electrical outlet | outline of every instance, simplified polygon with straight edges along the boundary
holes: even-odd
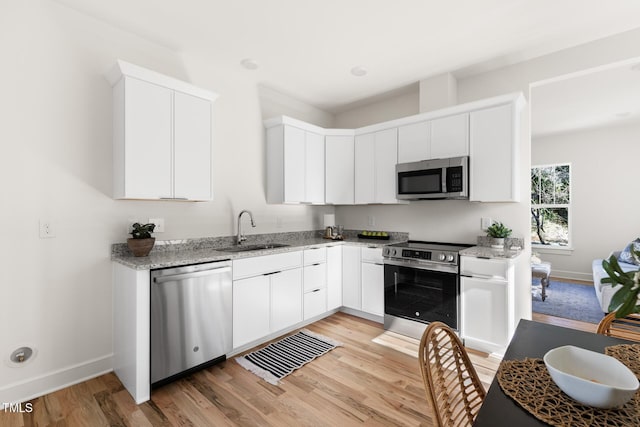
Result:
[[[370,215],[368,216],[367,217],[367,225],[370,226],[375,226],[375,216]]]
[[[54,230],[53,223],[48,219],[41,219],[39,222],[39,235],[41,239],[49,238],[53,238],[56,237],[55,232],[55,228]]]
[[[493,223],[493,220],[490,218],[481,218],[481,229],[484,230],[488,229]]]
[[[164,218],[150,218],[149,220],[148,218],[148,223],[152,223],[155,224],[154,233],[160,233],[165,232],[165,227]]]

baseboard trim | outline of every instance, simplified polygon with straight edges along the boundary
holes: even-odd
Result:
[[[105,356],[67,367],[32,378],[22,381],[10,384],[0,388],[0,402],[5,403],[19,403],[27,401],[88,380],[104,374],[113,371],[113,354]]]
[[[577,280],[589,282],[593,283],[593,277],[592,273],[585,273],[581,272],[558,270],[552,267],[552,272],[551,277],[554,278],[572,280]]]

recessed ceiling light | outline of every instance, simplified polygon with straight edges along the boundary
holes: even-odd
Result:
[[[258,62],[256,60],[249,58],[244,58],[240,63],[245,69],[252,70],[256,70],[259,66]]]
[[[364,67],[360,66],[356,66],[351,69],[351,74],[355,76],[360,77],[365,76],[368,72]]]

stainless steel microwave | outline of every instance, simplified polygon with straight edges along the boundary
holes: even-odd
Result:
[[[451,158],[427,160],[408,163],[400,163],[396,165],[396,199],[407,200],[440,199],[469,199],[469,178],[468,174],[469,156]]]

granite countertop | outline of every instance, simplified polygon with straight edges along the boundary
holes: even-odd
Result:
[[[478,236],[477,241],[478,245],[470,248],[465,249],[460,252],[460,256],[465,256],[492,259],[510,259],[515,258],[521,254],[524,243],[524,239],[520,238],[514,238],[510,237],[505,239],[503,248],[496,248],[490,247],[494,240],[486,236]]]
[[[113,244],[111,260],[137,270],[145,270],[179,266],[209,262],[246,258],[302,250],[317,247],[347,244],[374,247],[379,247],[408,240],[408,233],[390,233],[390,240],[362,239],[357,238],[357,232],[346,230],[344,234],[345,240],[334,240],[321,238],[322,231],[265,234],[259,235],[247,235],[247,240],[243,245],[263,244],[272,243],[288,245],[283,247],[237,252],[227,252],[221,249],[228,247],[235,246],[234,237],[230,236],[215,238],[192,239],[176,241],[156,241],[156,245],[149,255],[145,257],[134,257],[129,251],[126,244]]]
[[[498,249],[489,247],[481,246],[474,246],[460,251],[460,255],[463,256],[492,259],[510,259],[515,258],[523,252],[520,250],[512,250]]]

